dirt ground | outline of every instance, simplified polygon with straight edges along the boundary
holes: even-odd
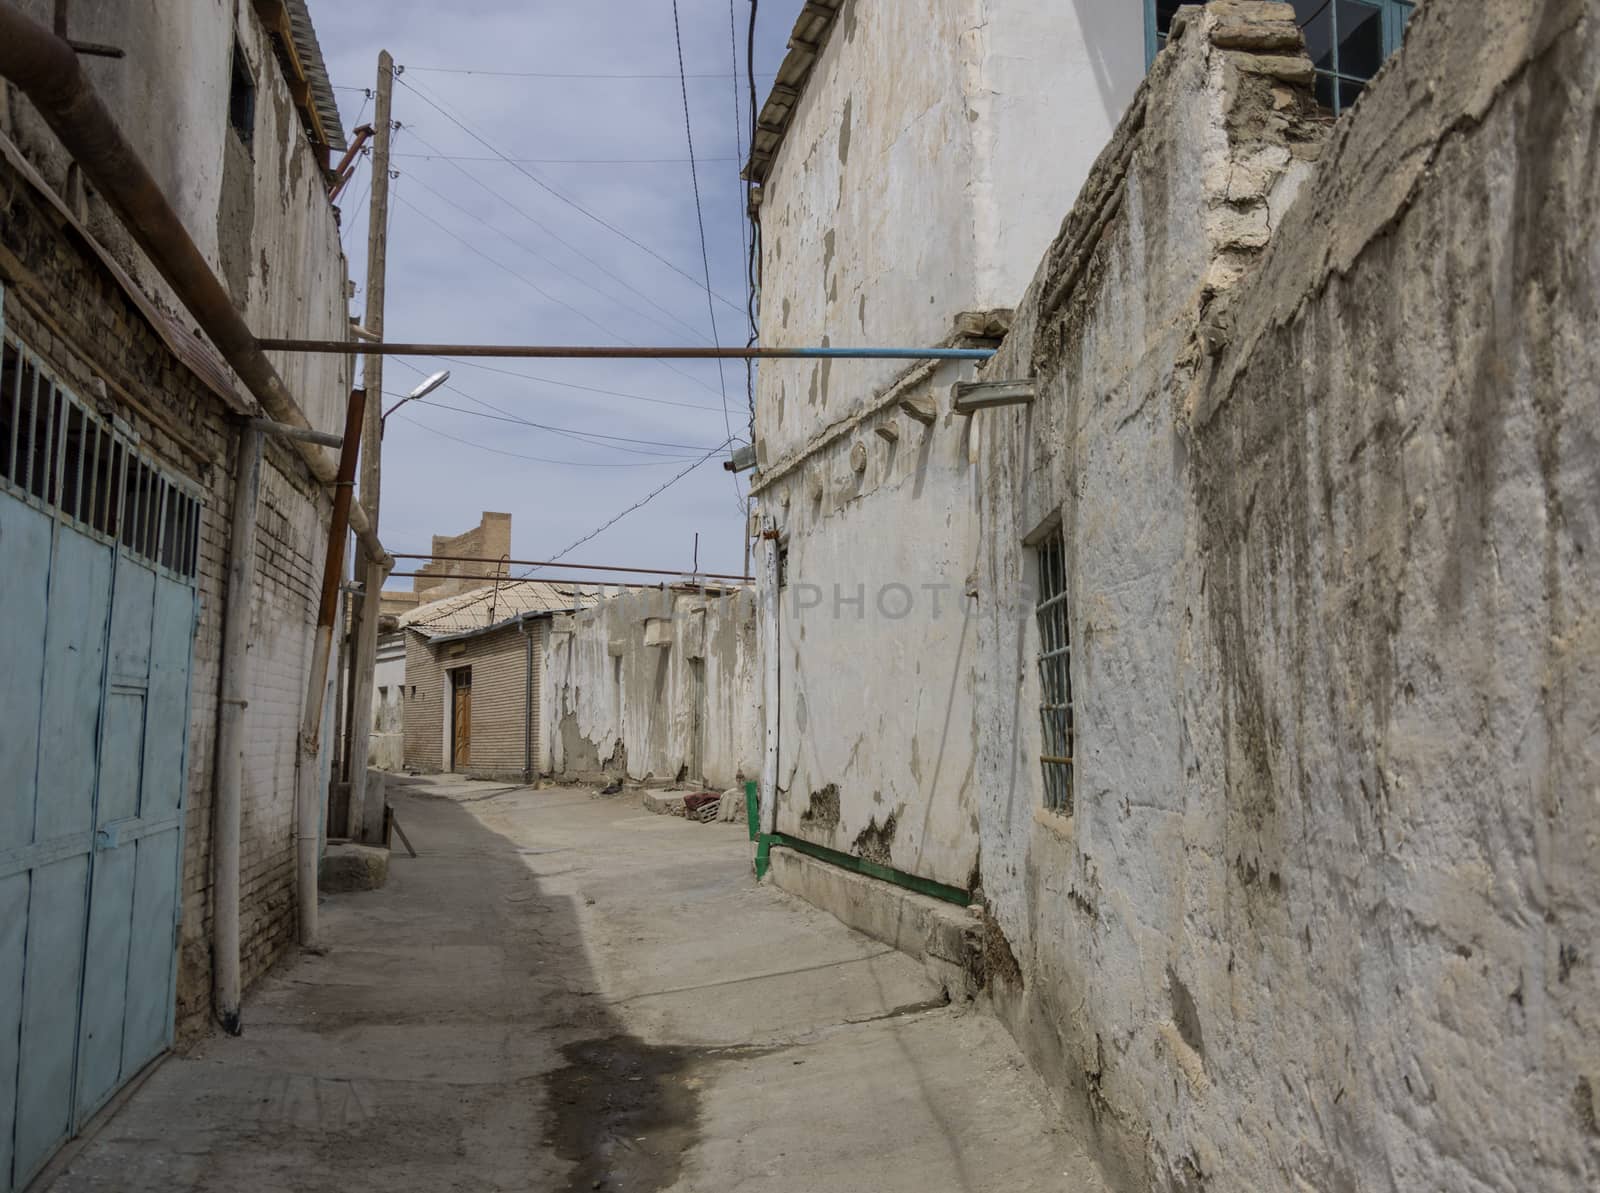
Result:
[[[986,1016],[949,1005],[918,965],[796,899],[754,883],[744,827],[649,815],[632,797],[435,779],[397,787],[396,812],[420,857],[394,856],[384,890],[324,898],[325,954],[299,956],[275,969],[246,999],[243,1037],[214,1036],[162,1064],[92,1136],[68,1149],[40,1187],[55,1193],[176,1190],[417,1193],[445,1190],[660,1190],[1087,1191],[1105,1188],[1081,1141],[1071,1135],[1002,1027]]]

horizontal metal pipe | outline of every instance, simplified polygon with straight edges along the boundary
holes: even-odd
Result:
[[[541,561],[487,557],[416,553],[394,553],[392,557],[397,560],[417,559],[446,562],[481,563],[508,566],[557,567],[572,570],[584,570],[639,574],[681,576],[709,579],[722,579],[740,581],[751,581],[754,577],[707,572],[687,572],[680,568],[662,569],[600,565],[589,565],[559,561]]]
[[[112,206],[121,221],[271,420],[308,430],[313,428],[159,186],[87,79],[71,45],[8,3],[0,3],[0,75],[14,83],[32,102],[101,196]],[[332,484],[338,466],[318,446],[296,442],[296,449],[320,483]],[[351,508],[351,524],[373,558],[387,557],[361,505]]]
[[[472,579],[495,581],[502,587],[519,584],[534,583],[559,583],[602,586],[609,584],[649,588],[670,584],[670,581],[612,581],[591,576],[545,575],[518,577],[469,576],[444,576],[439,573],[395,571],[389,573],[389,578]],[[715,578],[702,574],[691,579],[710,580]],[[730,578],[728,584],[736,584],[742,581],[738,578]],[[754,582],[752,578],[742,582]],[[611,569],[619,572],[626,569]]]
[[[343,437],[338,434],[302,428],[264,418],[249,419],[250,425],[268,435],[337,448],[342,448]]]
[[[521,358],[634,359],[818,359],[989,360],[997,350],[989,348],[757,347],[654,347],[425,344],[415,343],[359,343],[335,340],[293,339],[264,339],[259,342],[265,350],[347,355],[368,355]]]

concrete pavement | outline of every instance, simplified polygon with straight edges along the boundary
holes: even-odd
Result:
[[[163,1064],[43,1185],[53,1193],[167,1191],[674,1190],[1101,1191],[1100,1175],[998,1023],[949,1005],[918,964],[794,898],[754,883],[744,827],[649,815],[633,797],[428,780],[395,789],[396,812],[421,856],[394,855],[386,889],[324,899],[325,956],[302,955],[273,972],[247,1000],[242,1038],[214,1037]]]

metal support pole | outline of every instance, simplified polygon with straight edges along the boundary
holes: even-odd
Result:
[[[382,839],[382,808],[366,808],[368,764],[382,589],[393,561],[368,554],[360,571],[364,587],[354,631],[352,706],[348,741],[349,821],[346,832],[352,840],[374,842]],[[385,49],[378,57],[375,106],[365,310],[362,326],[374,336],[383,336],[391,133],[391,103],[394,74],[393,59]],[[364,356],[363,383],[373,398],[362,429],[363,448],[361,498],[375,529],[380,524],[383,361],[381,354],[370,351],[371,344],[352,341],[349,346]]]
[[[317,882],[322,822],[322,787],[319,767],[321,730],[333,629],[337,616],[350,509],[360,445],[359,431],[366,402],[362,389],[352,389],[348,404],[345,436],[336,481],[316,633],[301,726],[297,763],[295,825],[299,941],[303,947],[314,948],[318,942]]]
[[[212,847],[213,875],[213,1009],[216,1020],[229,1035],[240,1034],[241,977],[240,956],[241,833],[245,727],[249,673],[248,657],[251,601],[254,589],[256,532],[263,434],[251,420],[240,427],[234,486],[219,682],[219,703]]]

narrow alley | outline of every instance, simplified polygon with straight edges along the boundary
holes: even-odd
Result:
[[[246,997],[242,1037],[211,1036],[189,1053],[171,1055],[47,1171],[40,1187],[54,1193],[105,1190],[570,1190],[1102,1190],[1098,1173],[997,1019],[949,1005],[914,961],[752,877],[745,827],[649,814],[634,793],[603,797],[581,788],[530,789],[442,776],[405,782],[393,802],[419,857],[396,850],[383,890],[324,897],[325,952],[289,957]]]

